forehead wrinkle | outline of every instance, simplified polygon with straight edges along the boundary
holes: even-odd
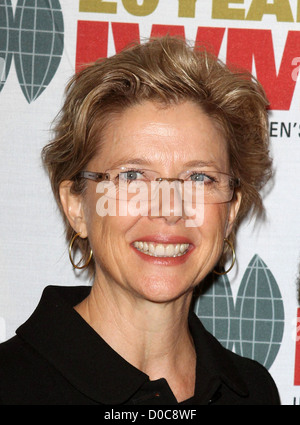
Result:
[[[182,121],[182,107],[176,107],[171,116],[167,114],[163,117],[155,111],[154,115],[150,105],[145,109],[140,108],[133,109],[121,116],[116,125],[110,126],[107,130],[105,139],[109,141],[107,145],[103,145],[104,151],[97,159],[97,166],[106,169],[122,166],[135,166],[154,170],[159,169],[161,173],[171,173],[191,167],[214,167],[226,172],[227,166],[223,163],[226,156],[223,147],[219,146],[219,137],[216,137],[215,128],[207,118],[199,123],[198,116],[192,122],[197,128],[192,127],[190,132],[190,115]],[[211,143],[211,139],[217,139],[217,143]]]
[[[165,155],[161,152],[157,152],[156,158],[147,159],[147,158],[125,156],[112,163],[109,168],[117,168],[121,166],[146,166],[148,167],[155,166],[159,163],[160,164],[168,165],[165,163],[171,163],[176,166],[176,162],[180,159],[182,161],[183,158],[176,152],[172,152],[172,156],[168,155],[167,161]],[[214,161],[207,161],[198,159],[200,160],[194,160],[186,162],[183,162],[180,164],[182,168],[201,167],[211,167],[218,168],[218,164]]]
[[[109,168],[116,168],[120,166],[130,165],[149,166],[158,166],[170,164],[174,164],[178,161],[182,161],[182,154],[176,150],[174,150],[174,145],[169,146],[169,143],[159,143],[159,147],[157,141],[153,141],[150,145],[143,147],[145,141],[141,140],[139,144],[135,145],[132,153],[129,152],[114,160],[109,164]],[[139,150],[142,146],[142,152]]]

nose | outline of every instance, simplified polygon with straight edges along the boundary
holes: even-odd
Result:
[[[179,179],[164,178],[160,178],[155,181],[156,185],[153,186],[154,190],[154,196],[151,196],[151,204],[149,210],[149,217],[152,219],[158,218],[163,219],[169,224],[172,225],[176,224],[178,221],[184,217],[184,212],[182,194],[182,181]]]

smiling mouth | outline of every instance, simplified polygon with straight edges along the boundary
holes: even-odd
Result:
[[[188,252],[190,244],[186,243],[179,244],[174,244],[166,243],[168,244],[151,242],[141,241],[136,241],[132,244],[136,249],[144,254],[155,257],[161,257],[170,258],[179,257],[184,255]]]

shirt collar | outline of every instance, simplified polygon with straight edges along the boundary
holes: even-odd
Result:
[[[48,361],[76,388],[94,401],[105,404],[123,404],[145,383],[150,380],[148,376],[130,364],[111,348],[80,316],[73,307],[87,297],[91,288],[87,286],[67,287],[49,286],[44,290],[41,300],[32,316],[17,331],[18,335],[37,350]],[[223,382],[235,392],[243,396],[247,395],[247,388],[226,351],[213,336],[206,331],[196,315],[192,313],[189,318],[189,324],[197,355],[197,361],[195,393],[201,394],[212,388],[212,382],[218,380]]]

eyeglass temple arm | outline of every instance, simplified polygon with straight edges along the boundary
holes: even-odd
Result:
[[[109,181],[110,179],[110,174],[108,173],[99,173],[95,172],[83,171],[78,174],[78,176],[84,178],[99,182],[102,181]]]

